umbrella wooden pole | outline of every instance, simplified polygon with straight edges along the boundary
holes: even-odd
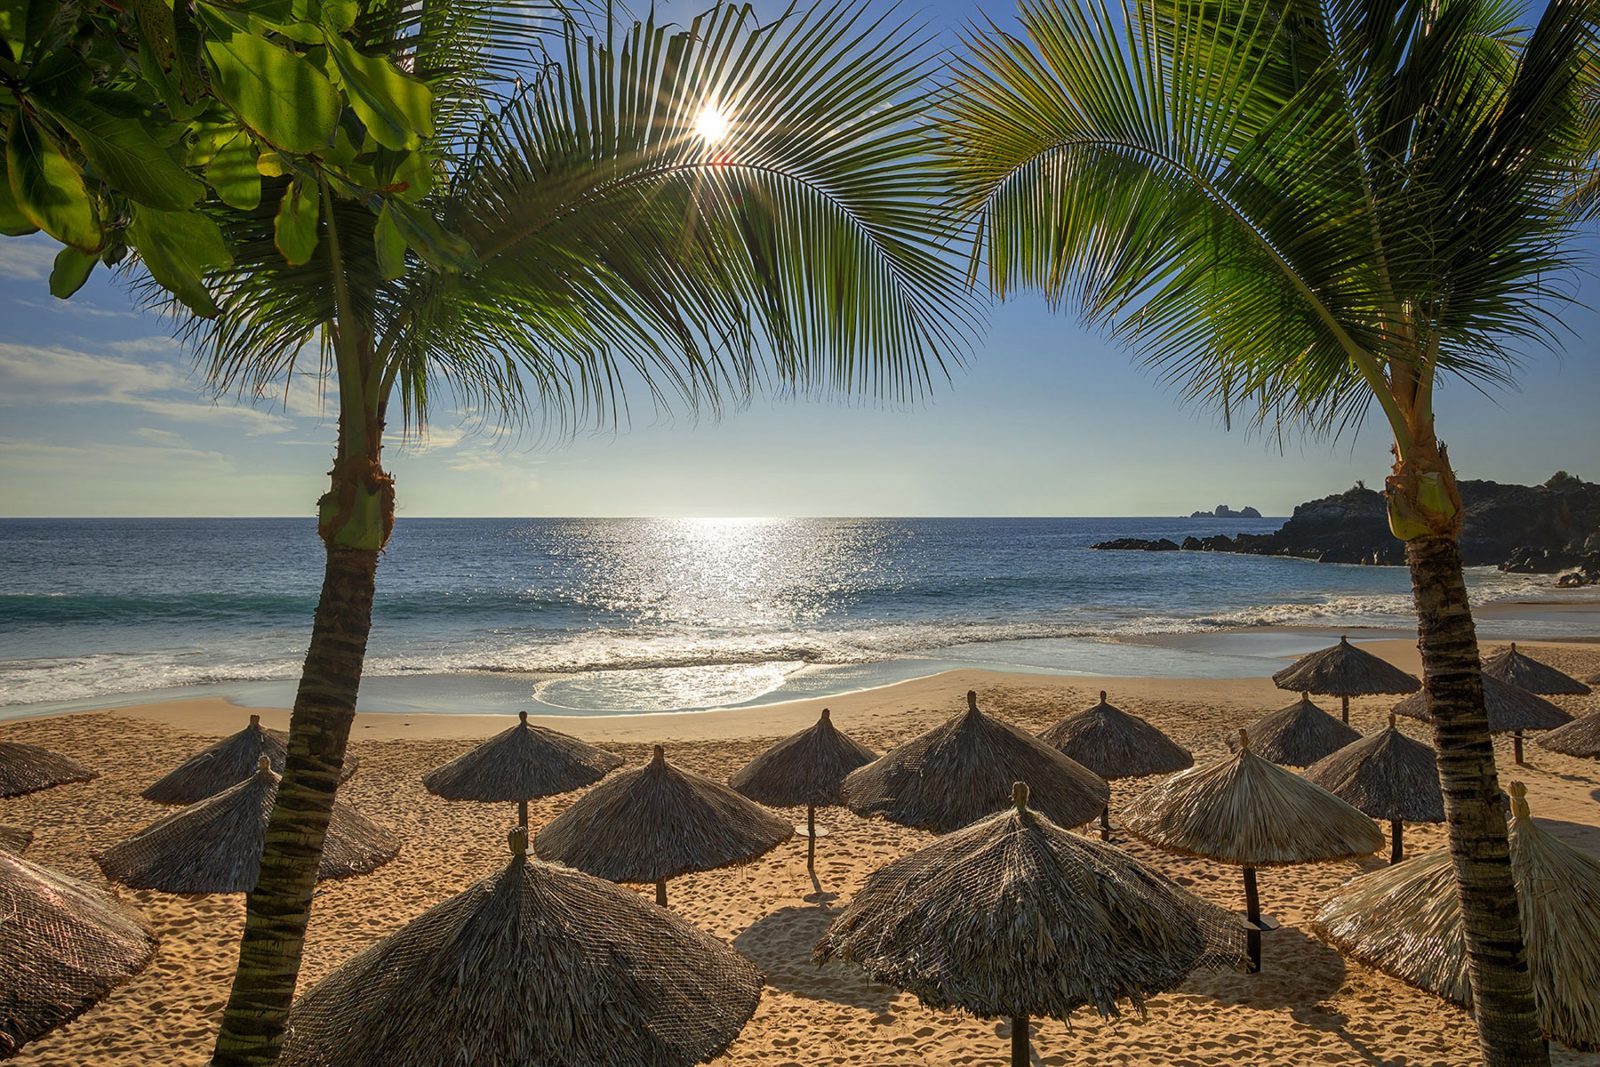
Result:
[[[1392,819],[1391,824],[1391,850],[1390,865],[1398,864],[1403,858],[1403,822],[1399,819]]]
[[[1521,766],[1524,762],[1523,747],[1523,735],[1521,730],[1513,731],[1513,741],[1514,763]]]
[[[808,805],[807,810],[807,863],[808,871],[814,871],[816,833],[815,816],[815,805]]]
[[[1342,720],[1345,724],[1349,724],[1349,696],[1345,695],[1341,697],[1341,716]]]
[[[662,907],[667,907],[667,902],[666,885],[665,880],[660,880],[655,883],[656,899],[656,904]]]
[[[1111,825],[1109,821],[1109,805],[1102,809],[1100,816],[1100,834],[1103,841],[1111,841]]]
[[[1011,1024],[1011,1067],[1029,1067],[1030,1061],[1029,1049],[1030,1045],[1030,1022],[1027,1016],[1012,1017]]]
[[[518,800],[518,825],[524,827],[528,827],[528,803],[526,799]]]
[[[1247,946],[1249,958],[1248,973],[1258,973],[1261,969],[1261,938],[1259,898],[1255,868],[1247,866],[1242,869],[1246,901],[1247,930]]]

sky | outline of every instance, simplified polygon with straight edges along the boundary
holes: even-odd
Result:
[[[1275,515],[1360,480],[1379,486],[1389,464],[1381,422],[1339,439],[1280,442],[1225,428],[1215,413],[1187,405],[1132,356],[1032,295],[993,308],[968,360],[916,407],[762,399],[713,420],[659,417],[639,400],[624,428],[565,440],[497,437],[457,410],[437,410],[429,435],[386,450],[386,463],[397,479],[400,516],[1075,515],[1169,515],[1226,503]],[[70,301],[53,300],[46,287],[53,248],[39,238],[0,238],[0,516],[309,516],[326,484],[335,424],[311,386],[251,403],[211,396],[169,334],[170,320],[137,309],[104,270]],[[1599,480],[1600,279],[1584,276],[1557,349],[1528,348],[1518,390],[1486,396],[1459,382],[1441,388],[1437,420],[1460,477],[1537,483],[1558,469]],[[943,41],[980,9],[947,1],[918,9]],[[1004,24],[1011,4],[995,0],[985,9]],[[1600,262],[1600,227],[1587,250]],[[661,9],[694,8],[673,0]]]

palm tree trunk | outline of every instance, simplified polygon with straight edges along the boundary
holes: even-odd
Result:
[[[1533,1067],[1550,1063],[1536,1013],[1523,943],[1518,903],[1510,865],[1507,829],[1484,704],[1479,656],[1458,544],[1452,536],[1424,536],[1405,542],[1418,619],[1425,688],[1432,719],[1452,857],[1459,887],[1474,1006],[1484,1063],[1489,1067]]]

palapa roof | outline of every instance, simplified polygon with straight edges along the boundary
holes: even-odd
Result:
[[[1062,1019],[1086,1005],[1106,1016],[1118,1015],[1123,1000],[1140,1009],[1147,996],[1174,988],[1199,967],[1240,963],[1244,955],[1245,929],[1237,918],[1200,899],[1118,848],[1067,831],[1026,806],[1027,788],[1018,782],[1015,806],[939,838],[929,845],[874,872],[820,940],[813,955],[819,964],[838,958],[858,964],[877,980],[914,993],[928,1007],[964,1009],[981,1017],[1039,1016]]]
[[[1600,1050],[1600,859],[1575,849],[1538,826],[1530,816],[1523,784],[1513,781],[1509,831],[1512,868],[1540,1024],[1546,1035],[1579,1050]],[[1456,879],[1449,850],[1441,850],[1353,879],[1322,907],[1312,925],[1317,934],[1349,956],[1469,1008],[1471,995]]]
[[[522,801],[563,793],[592,784],[623,763],[621,757],[559,732],[527,723],[527,712],[520,712],[519,724],[490,738],[425,775],[422,780],[429,792],[447,799],[492,802]]]
[[[148,963],[155,953],[156,940],[143,918],[105,891],[0,850],[0,1016],[0,1060],[15,1054],[22,1045],[72,1020]]]
[[[1238,753],[1169,777],[1138,796],[1123,814],[1123,827],[1138,837],[1169,850],[1244,866],[1262,867],[1348,859],[1371,854],[1385,843],[1373,820],[1317,784],[1255,755],[1246,737]]]
[[[1485,674],[1482,681],[1489,729],[1492,733],[1552,729],[1572,721],[1572,716],[1543,698]],[[1395,713],[1431,723],[1424,690],[1394,705]]]
[[[1125,712],[1107,702],[1106,692],[1101,690],[1099,701],[1095,706],[1066,718],[1040,732],[1039,739],[1103,778],[1109,779],[1171,773],[1193,765],[1192,754],[1144,719]]]
[[[730,1044],[756,1009],[764,978],[753,964],[723,942],[637,895],[589,875],[527,859],[525,831],[513,832],[513,859],[507,867],[353,956],[298,999],[290,1016],[280,1067],[426,1067],[462,1063],[483,1067],[684,1067],[716,1057]]]
[[[14,797],[69,783],[86,782],[98,777],[97,773],[69,758],[38,746],[11,742],[0,742],[0,797]]]
[[[0,824],[0,848],[7,849],[20,855],[32,842],[34,835],[32,831],[27,829]]]
[[[256,771],[261,757],[266,755],[273,771],[281,775],[285,766],[287,733],[261,727],[259,714],[251,714],[246,728],[221,740],[185,761],[142,793],[144,799],[163,804],[191,804],[250,778]],[[359,760],[346,754],[340,776],[341,783],[355,773]]]
[[[1302,767],[1310,765],[1359,739],[1359,732],[1314,704],[1306,693],[1289,706],[1262,717],[1247,728],[1252,749],[1262,758],[1282,765]],[[1237,750],[1240,742],[1236,732],[1226,739],[1230,749]]]
[[[1535,694],[1558,695],[1586,695],[1591,691],[1590,686],[1553,667],[1522,653],[1514,642],[1507,648],[1483,660],[1482,673]]]
[[[1060,825],[1077,826],[1098,816],[1109,800],[1109,787],[1103,779],[1042,741],[1013,726],[985,715],[977,707],[975,692],[967,692],[968,710],[851,773],[841,791],[848,807],[861,815],[879,814],[896,823],[944,833],[1005,809],[1010,802],[1013,782],[1029,782],[1033,808]]]
[[[1353,696],[1412,693],[1420,689],[1421,683],[1414,677],[1384,660],[1349,643],[1348,638],[1342,635],[1338,644],[1309,654],[1271,676],[1279,689],[1324,695]]]
[[[1314,763],[1303,775],[1374,819],[1414,822],[1441,822],[1445,819],[1442,792],[1433,748],[1398,731],[1391,714],[1388,729],[1356,741]]]
[[[793,826],[726,786],[667,763],[661,746],[657,745],[649,764],[612,776],[586,793],[536,835],[536,855],[615,882],[659,882],[687,872],[709,870],[753,861],[793,835]]]
[[[1589,758],[1600,758],[1600,710],[1573,720],[1572,722],[1541,735],[1534,743],[1549,750],[1573,756]]]
[[[774,806],[825,806],[841,804],[841,785],[849,773],[877,758],[877,754],[832,726],[829,709],[823,708],[817,724],[776,743],[734,774],[728,782],[734,790],[759,803]]]
[[[258,770],[250,779],[156,821],[95,858],[109,879],[129,886],[178,893],[224,893],[252,891],[257,880],[267,825],[281,779],[262,756]],[[343,803],[335,802],[321,857],[318,880],[340,878],[371,871],[393,859],[400,847],[395,837]]]

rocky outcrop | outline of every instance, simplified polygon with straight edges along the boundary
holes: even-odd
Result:
[[[1565,571],[1563,584],[1581,584],[1600,579],[1600,486],[1560,472],[1542,486],[1522,486],[1475,480],[1458,483],[1466,512],[1460,546],[1467,565],[1498,565],[1506,571],[1552,574]],[[1180,547],[1165,538],[1153,542],[1129,537],[1099,544],[1095,548],[1210,551],[1290,556],[1337,563],[1392,565],[1404,564],[1404,546],[1389,532],[1384,497],[1358,483],[1353,489],[1297,506],[1291,518],[1275,533],[1186,538]]]
[[[1191,513],[1190,518],[1199,518],[1258,519],[1262,517],[1260,512],[1252,506],[1247,506],[1236,512],[1226,504],[1219,504],[1213,511],[1196,511]]]

